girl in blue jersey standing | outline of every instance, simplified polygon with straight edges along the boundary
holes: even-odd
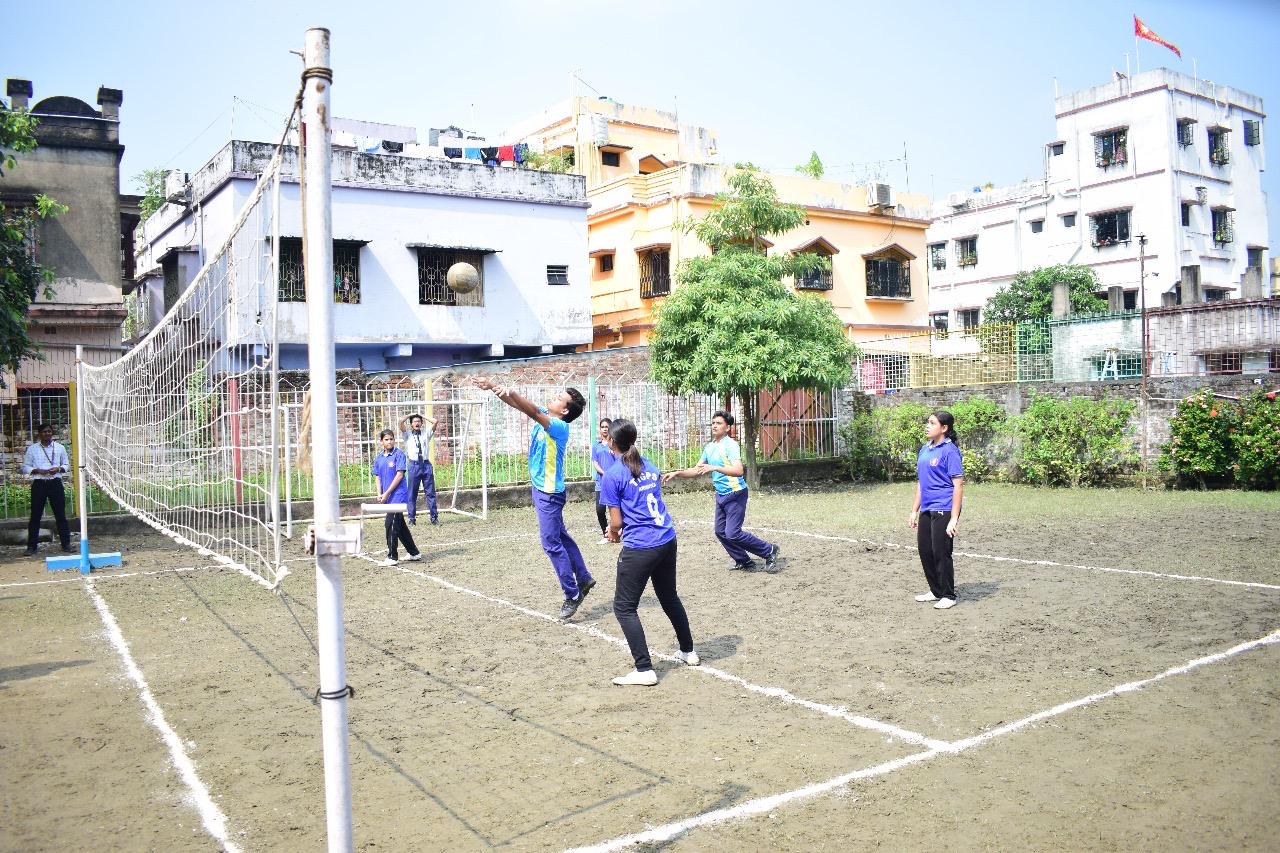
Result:
[[[748,494],[739,444],[728,434],[735,421],[734,416],[727,411],[716,411],[711,420],[712,441],[706,446],[697,466],[663,474],[663,483],[675,478],[692,478],[710,472],[716,495],[715,534],[734,562],[733,569],[750,570],[756,566],[751,559],[752,553],[765,559],[765,569],[773,569],[781,551],[777,545],[768,543],[742,529],[748,500]]]
[[[694,647],[687,615],[676,589],[677,538],[674,525],[661,496],[659,471],[650,461],[642,457],[635,445],[637,434],[634,424],[625,419],[615,419],[610,426],[610,446],[621,458],[601,479],[601,502],[610,509],[609,540],[623,545],[617,565],[614,611],[634,658],[635,668],[631,673],[612,679],[615,685],[654,686],[657,682],[643,628],[637,614],[637,607],[646,585],[652,580],[654,591],[675,632],[679,645],[677,656],[688,665],[698,665],[700,661]]]
[[[599,435],[591,450],[597,519],[601,529],[601,538],[597,544],[607,544],[608,516],[607,509],[601,501],[601,479],[613,466],[617,459],[609,445],[609,434],[612,421],[608,418],[601,418],[598,423]]]
[[[936,411],[927,418],[925,432],[927,441],[919,452],[917,462],[918,486],[909,520],[909,527],[916,528],[918,549],[929,592],[915,596],[917,603],[934,602],[935,609],[949,609],[957,603],[954,583],[953,546],[961,510],[964,486],[962,456],[957,444],[953,416],[947,411]]]

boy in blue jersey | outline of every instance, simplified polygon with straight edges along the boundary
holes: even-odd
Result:
[[[379,486],[379,503],[407,503],[408,491],[405,482],[407,460],[404,452],[395,446],[396,435],[391,429],[384,429],[380,434],[382,449],[376,456],[372,467]],[[403,513],[387,513],[385,517],[385,527],[389,558],[382,564],[389,566],[399,563],[397,541],[405,546],[410,561],[420,560],[421,556],[406,525]]]
[[[623,548],[618,560],[614,610],[635,662],[635,670],[612,680],[615,685],[654,686],[657,682],[643,628],[637,614],[637,607],[646,585],[652,580],[654,591],[676,634],[679,646],[676,656],[689,665],[698,665],[700,661],[694,647],[687,614],[676,590],[677,539],[675,527],[662,499],[659,470],[635,448],[637,433],[635,425],[625,419],[616,419],[610,426],[610,445],[621,458],[603,477],[601,483],[601,501],[610,508],[609,540],[622,542]]]
[[[538,516],[541,541],[560,582],[565,599],[559,613],[561,620],[572,617],[596,582],[587,569],[579,547],[569,534],[563,520],[565,502],[564,463],[570,432],[569,424],[579,417],[586,405],[586,400],[576,388],[567,388],[557,393],[543,406],[538,406],[515,392],[500,386],[487,377],[477,377],[473,382],[478,388],[493,391],[503,402],[534,420],[530,435],[529,464],[533,505]]]
[[[753,554],[765,558],[765,569],[773,569],[780,553],[779,545],[768,543],[742,529],[745,518],[748,495],[739,443],[728,435],[735,422],[733,415],[725,411],[717,411],[713,416],[711,424],[712,440],[705,448],[698,465],[668,473],[662,476],[665,483],[675,478],[693,478],[710,472],[716,495],[715,533],[734,563],[733,569],[750,570],[756,566],[749,556]]]

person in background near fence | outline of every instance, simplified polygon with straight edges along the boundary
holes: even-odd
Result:
[[[396,434],[390,429],[384,429],[380,434],[382,450],[375,458],[372,469],[379,486],[379,503],[407,503],[408,491],[404,482],[407,463],[405,453],[396,447]],[[407,527],[403,513],[395,512],[385,514],[385,527],[388,550],[388,557],[382,565],[394,565],[399,562],[397,542],[404,545],[408,553],[408,561],[421,561],[421,555]]]
[[[596,507],[597,519],[601,529],[602,537],[597,544],[605,544],[611,541],[607,538],[608,524],[608,515],[606,507],[601,500],[601,484],[603,476],[612,468],[617,459],[609,445],[609,439],[611,420],[603,417],[599,422],[599,440],[593,444],[591,452],[594,485],[596,496]]]
[[[432,524],[438,524],[437,496],[432,463],[430,457],[430,444],[436,424],[435,420],[416,413],[400,422],[401,439],[408,464],[407,472],[408,522],[416,525],[418,488],[421,484]],[[424,430],[424,420],[427,424]]]
[[[930,592],[915,596],[917,602],[935,602],[934,609],[948,609],[956,604],[954,581],[953,547],[962,505],[964,481],[962,455],[957,445],[953,416],[947,411],[936,411],[928,417],[925,428],[926,442],[919,451],[917,463],[918,484],[908,526],[917,529],[918,550]]]
[[[664,483],[676,478],[692,478],[710,472],[716,495],[715,534],[734,562],[733,569],[752,570],[756,566],[749,555],[753,554],[765,558],[765,569],[773,569],[780,553],[779,545],[768,543],[742,529],[748,500],[748,495],[739,443],[728,435],[735,422],[733,415],[725,411],[716,411],[711,420],[712,440],[705,448],[700,460],[695,466],[662,475]]]
[[[573,616],[596,583],[586,566],[579,547],[570,535],[563,521],[563,512],[566,501],[564,479],[564,461],[570,434],[569,424],[580,416],[586,405],[584,396],[576,388],[566,388],[558,392],[543,406],[538,406],[512,390],[502,387],[486,376],[473,379],[475,386],[493,392],[507,405],[529,417],[534,423],[531,429],[528,459],[533,504],[538,518],[542,547],[548,556],[566,597],[558,614],[565,621]]]
[[[601,479],[601,501],[609,507],[610,521],[608,539],[623,545],[617,564],[614,611],[635,662],[635,668],[631,673],[612,679],[615,685],[654,686],[657,682],[637,607],[647,584],[651,579],[655,595],[675,631],[679,647],[676,657],[694,667],[701,662],[695,650],[687,614],[677,592],[677,535],[673,521],[662,500],[659,470],[636,449],[637,429],[628,419],[617,419],[611,423],[609,441],[620,460]]]
[[[26,555],[34,555],[37,549],[40,526],[46,501],[50,503],[56,522],[63,552],[71,552],[70,530],[66,514],[66,496],[61,475],[70,472],[70,461],[65,448],[53,439],[53,427],[43,423],[37,426],[38,441],[27,448],[21,473],[31,477],[31,504]]]

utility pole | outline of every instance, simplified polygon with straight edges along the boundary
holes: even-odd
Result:
[[[1147,381],[1150,368],[1149,358],[1148,321],[1145,294],[1145,247],[1147,240],[1146,234],[1138,234],[1140,281],[1139,294],[1141,322],[1141,368],[1140,391],[1141,415],[1141,460],[1144,490],[1147,488],[1148,455],[1148,392]]]

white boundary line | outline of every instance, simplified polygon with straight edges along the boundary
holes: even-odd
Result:
[[[1048,560],[1036,560],[957,551],[955,555],[971,558],[1031,565],[1077,569],[1189,581],[1195,581],[1280,591],[1280,585],[1197,576],[1193,576],[1138,570],[1064,563]],[[856,544],[869,544],[881,547],[909,550],[916,550],[914,546],[875,540],[760,526],[743,526],[748,530],[791,535],[829,541],[838,541]],[[681,523],[711,526],[713,522],[696,519],[685,519]]]
[[[1184,674],[1202,666],[1218,662],[1261,646],[1280,643],[1280,629],[1262,638],[1240,644],[1224,651],[1193,660],[1149,678],[1119,685],[1107,691],[1062,704],[984,733],[935,749],[920,752],[867,768],[853,771],[823,782],[742,803],[736,806],[720,809],[586,847],[575,848],[569,853],[604,853],[622,849],[636,844],[664,842],[690,830],[766,813],[782,805],[815,797],[843,787],[851,782],[882,775],[942,755],[958,753],[1019,730],[1042,720],[1109,698],[1138,690],[1169,677]]]
[[[105,601],[95,589],[94,580],[90,579],[85,582],[85,589],[101,617],[109,641],[121,659],[127,675],[139,692],[139,697],[146,711],[146,720],[158,731],[168,748],[173,765],[188,790],[187,799],[199,814],[205,830],[229,853],[239,853],[239,848],[228,838],[225,816],[213,800],[207,788],[197,775],[194,764],[186,752],[181,739],[166,721],[162,710],[156,701],[131,653],[118,624]]]
[[[207,570],[214,569],[228,569],[232,567],[220,564],[192,566],[160,570],[129,572],[110,574],[96,574],[92,576],[93,580],[110,580],[120,578],[157,575],[170,573]],[[75,577],[38,581],[0,583],[0,589],[5,588],[60,584],[77,583],[85,579],[77,572],[70,570],[76,573]]]
[[[760,686],[725,671],[705,665],[688,668],[730,683],[749,691],[808,709],[849,723],[857,727],[875,732],[913,744],[926,746],[934,750],[945,748],[948,743],[880,721],[850,713],[847,709],[800,698],[782,688]],[[518,611],[523,614],[604,640],[629,652],[629,648],[624,640],[612,636],[591,625],[562,621],[556,617],[456,584],[434,575],[394,565],[396,571],[428,580],[440,586]],[[651,656],[670,662],[685,663],[673,655],[650,650]],[[361,555],[362,559],[378,564],[372,557]]]

